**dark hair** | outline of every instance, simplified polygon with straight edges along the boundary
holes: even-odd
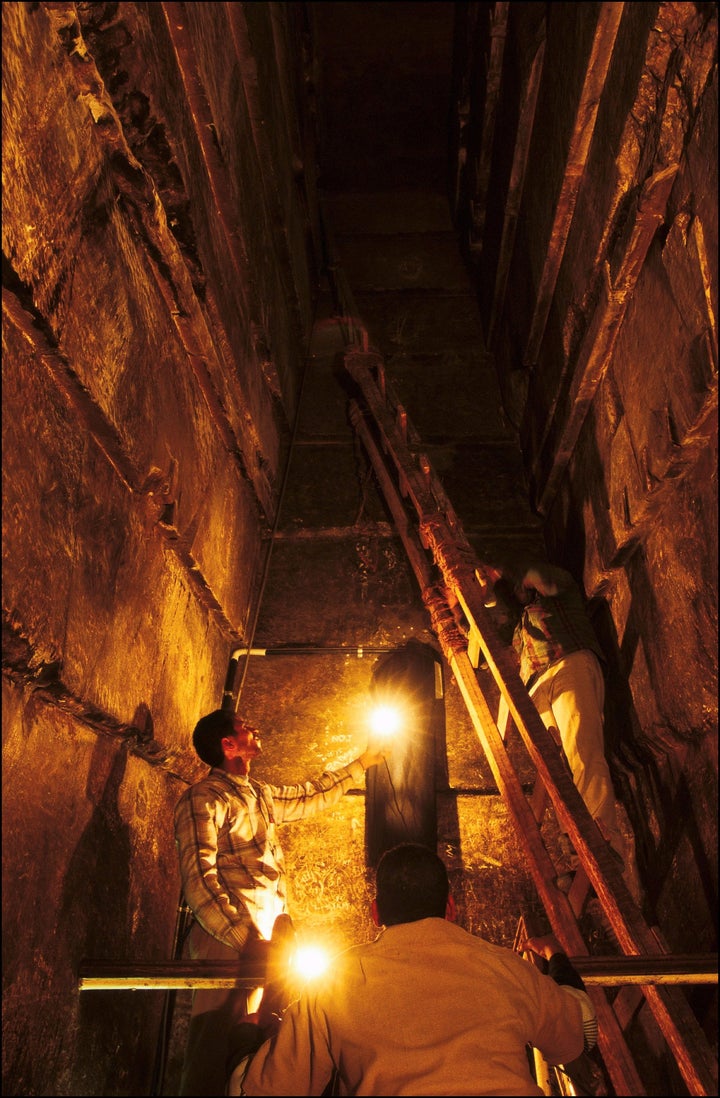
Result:
[[[425,846],[413,843],[403,843],[386,852],[379,861],[376,876],[376,901],[380,923],[386,926],[412,922],[431,917],[445,917],[449,891],[449,882],[446,867],[437,854]]]
[[[234,714],[229,711],[218,709],[203,717],[197,722],[193,734],[193,746],[200,759],[208,765],[214,767],[222,766],[224,759],[224,754],[221,743],[222,739],[234,734]]]
[[[516,605],[516,601],[515,591],[516,581],[511,577],[507,575],[502,575],[496,582],[494,586],[495,594],[506,604],[511,605]]]

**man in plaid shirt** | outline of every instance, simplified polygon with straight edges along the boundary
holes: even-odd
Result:
[[[250,763],[263,752],[259,731],[232,711],[216,710],[197,722],[192,740],[198,756],[211,767],[209,774],[182,794],[175,811],[175,831],[184,896],[195,917],[188,939],[188,952],[192,959],[256,961],[264,955],[260,943],[270,941],[276,918],[286,913],[285,864],[276,828],[280,824],[303,819],[339,802],[348,790],[359,785],[365,771],[385,758],[385,752],[366,750],[355,762],[302,784],[276,787],[250,778]],[[225,1093],[227,1060],[233,1026],[258,1007],[261,989],[201,989],[195,990],[180,1089],[180,1095],[215,1095]]]

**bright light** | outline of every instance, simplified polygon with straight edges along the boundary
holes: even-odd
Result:
[[[326,950],[316,945],[306,945],[297,947],[293,959],[293,968],[303,980],[315,979],[323,975],[329,966],[330,958]]]
[[[374,733],[382,738],[389,738],[395,735],[402,725],[402,717],[400,712],[396,707],[388,705],[380,705],[375,708],[371,715],[371,726]]]

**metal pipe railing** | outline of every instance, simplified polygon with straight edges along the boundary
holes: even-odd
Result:
[[[135,990],[221,988],[253,988],[264,984],[265,971],[263,966],[242,965],[242,976],[237,962],[173,961],[117,963],[103,961],[89,961],[81,965],[78,983],[79,991],[102,990]],[[718,957],[717,953],[692,955],[594,956],[571,957],[570,961],[587,986],[615,987],[619,986],[660,984],[683,985],[713,984],[718,982]]]

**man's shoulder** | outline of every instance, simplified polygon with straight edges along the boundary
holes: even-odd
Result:
[[[193,789],[202,788],[223,778],[224,772],[221,768],[212,767],[203,775],[197,780],[190,785],[188,791],[192,791]]]
[[[181,795],[177,803],[179,805],[190,802],[198,796],[211,795],[225,795],[231,790],[227,775],[221,768],[212,768],[202,777],[190,785]]]
[[[367,946],[387,944],[393,946],[400,941],[408,943],[451,942],[455,945],[471,949],[481,949],[490,944],[483,939],[472,934],[455,922],[439,917],[428,917],[422,919],[398,923],[385,929],[381,935]]]
[[[508,968],[513,972],[518,964],[522,972],[527,964],[516,951],[508,946],[492,942],[463,928],[456,923],[452,923],[442,920],[435,920],[439,923],[444,923],[442,930],[436,928],[434,932],[445,935],[454,947],[466,951],[466,956],[476,958],[481,965],[488,965],[499,970],[504,970]]]

